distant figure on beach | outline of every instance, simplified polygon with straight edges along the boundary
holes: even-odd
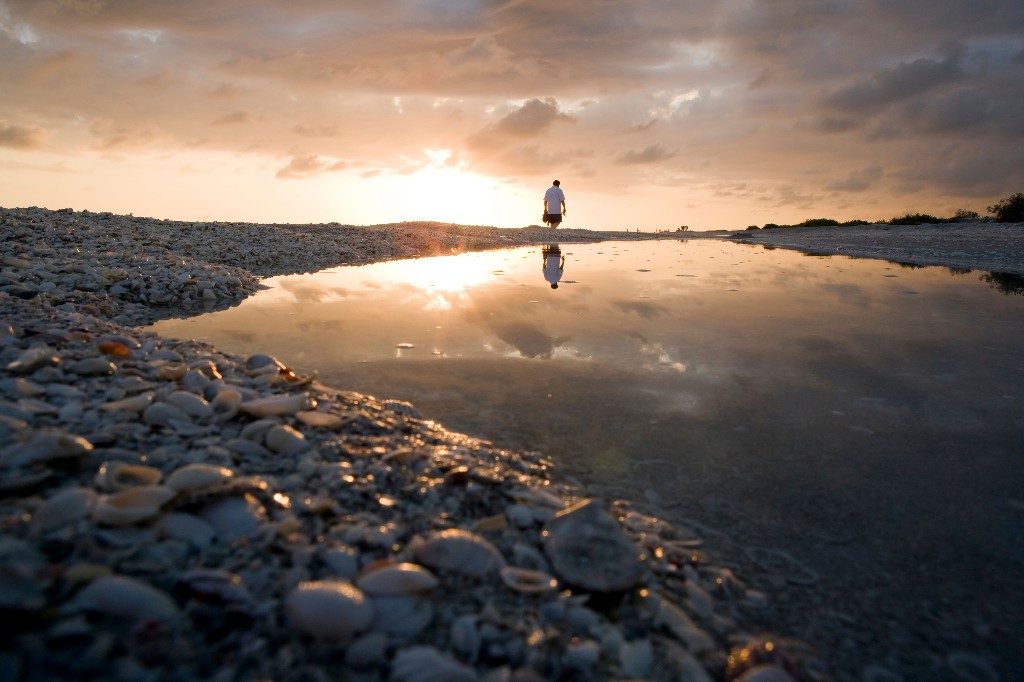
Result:
[[[553,181],[552,186],[547,189],[544,196],[544,206],[543,221],[553,228],[557,228],[566,212],[565,196],[560,187],[560,183],[557,179]]]
[[[558,282],[561,278],[564,270],[565,260],[557,243],[545,245],[542,250],[543,260],[543,271],[545,279],[549,282],[552,289],[558,289]]]

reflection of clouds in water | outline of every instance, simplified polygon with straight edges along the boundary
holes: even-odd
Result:
[[[246,343],[253,343],[258,339],[258,335],[251,331],[240,329],[224,329],[222,333],[227,339],[234,339]]]
[[[850,284],[825,284],[820,287],[824,291],[835,295],[839,302],[859,308],[863,309],[867,309],[871,308],[871,297],[867,295],[861,286]]]
[[[525,357],[533,358],[538,357],[550,358],[556,346],[562,343],[566,339],[560,339],[551,336],[535,325],[523,322],[494,323],[492,330],[500,340],[513,347]]]
[[[308,281],[286,280],[280,281],[280,288],[291,295],[297,303],[319,303],[331,300],[337,300],[345,298],[349,293],[344,289],[337,287],[325,287],[312,284]]]
[[[666,349],[659,343],[642,343],[639,347],[641,354],[653,356],[657,361],[657,365],[645,364],[645,368],[650,369],[666,369],[681,373],[687,371],[687,366],[684,362],[674,359]]]
[[[296,327],[301,333],[320,332],[336,332],[342,329],[342,321],[335,319],[306,319],[297,323]]]
[[[628,313],[634,313],[646,320],[652,320],[669,313],[669,310],[663,305],[641,301],[629,301],[622,300],[611,302],[614,306],[623,312]]]

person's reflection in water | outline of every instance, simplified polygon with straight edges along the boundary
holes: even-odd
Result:
[[[543,271],[545,279],[549,282],[552,289],[558,289],[558,282],[561,278],[564,270],[565,260],[557,243],[545,245],[542,250],[543,260]]]

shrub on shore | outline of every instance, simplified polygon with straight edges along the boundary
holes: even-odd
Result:
[[[986,209],[995,216],[998,222],[1024,222],[1024,193],[1019,192],[1001,200],[994,205]]]
[[[949,222],[949,220],[926,214],[911,214],[909,213],[902,216],[895,217],[887,222],[891,225],[909,225],[932,224],[941,224]]]

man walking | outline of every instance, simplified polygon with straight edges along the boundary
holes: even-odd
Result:
[[[560,188],[560,183],[557,179],[553,181],[553,185],[546,190],[544,197],[544,222],[549,224],[550,227],[557,228],[566,212],[565,196],[563,192]]]

